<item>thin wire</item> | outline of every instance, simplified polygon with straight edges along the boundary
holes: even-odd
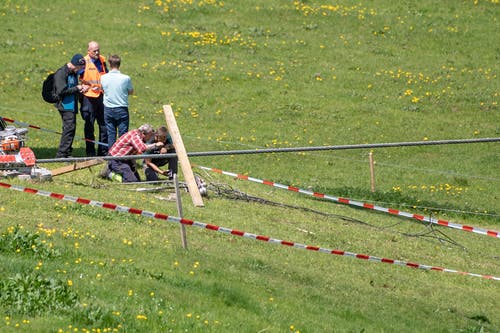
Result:
[[[499,142],[500,138],[481,138],[477,139],[442,140],[428,141],[404,142],[369,144],[342,145],[330,146],[295,147],[283,148],[271,148],[265,149],[243,150],[214,151],[196,152],[187,153],[187,156],[193,157],[208,156],[233,155],[250,154],[280,153],[299,152],[314,151],[337,150],[364,149],[385,148],[411,146],[419,146],[438,145],[476,143]],[[126,160],[157,157],[155,158],[167,158],[176,156],[175,152],[168,154],[153,154],[135,155],[116,157],[108,156],[99,158],[106,160],[115,160],[117,159]],[[86,161],[93,158],[67,158],[59,159],[40,159],[36,161],[39,163],[73,162],[82,161]]]
[[[462,174],[452,171],[420,168],[416,168],[408,166],[403,166],[398,164],[394,164],[382,162],[377,162],[377,165],[410,170],[415,170],[423,172],[431,172],[441,174],[458,176],[467,178],[471,178],[482,179],[487,180],[500,181],[500,178],[486,177],[478,176],[476,175]],[[365,164],[366,160],[357,159],[353,158],[342,157],[331,155],[327,155],[320,153],[311,152],[311,155],[315,156],[319,156],[325,158],[330,158],[340,160],[348,161],[352,161]],[[265,147],[236,142],[220,140],[216,142],[220,144],[224,143],[227,144],[232,144],[237,146],[241,146],[250,147],[254,149],[259,150],[265,149]],[[184,137],[198,140],[201,138],[192,136],[186,135]]]
[[[358,145],[336,146],[285,148],[268,149],[238,142],[224,141],[216,141],[219,143],[230,143],[250,147],[254,147],[254,150],[240,150],[234,151],[212,152],[188,153],[188,156],[204,156],[223,155],[250,154],[270,152],[310,151],[325,150],[354,149],[405,146],[424,145],[447,144],[473,143],[478,142],[491,142],[500,141],[500,138],[487,138],[483,139],[455,140],[428,141],[395,143],[386,143],[371,145]],[[495,178],[470,175],[464,175],[447,171],[431,170],[431,171],[443,174],[448,174],[461,176],[469,178],[474,178],[499,181],[500,179]],[[403,168],[413,170],[430,171],[426,169],[412,168],[397,165],[393,165],[386,163],[377,163],[380,165]],[[38,163],[56,163],[61,161],[55,159],[40,159]],[[65,159],[64,162],[84,161],[88,159]],[[165,154],[160,157],[171,157],[176,156],[173,154]],[[27,110],[22,110],[16,109],[16,112],[30,112]],[[14,110],[3,106],[0,106],[1,109]],[[198,139],[198,138],[191,136],[186,136],[184,137]],[[354,160],[358,162],[363,162],[365,161]],[[354,159],[346,159],[350,161]]]
[[[359,201],[364,201],[368,203],[380,204],[385,205],[390,205],[395,206],[397,205],[407,207],[425,209],[437,211],[446,211],[450,212],[466,214],[473,215],[478,215],[492,217],[500,217],[500,214],[495,214],[476,212],[461,210],[454,209],[450,209],[438,207],[420,206],[409,204],[401,203],[397,203],[378,201],[360,199]]]
[[[377,226],[361,220],[346,216],[331,213],[327,213],[322,211],[313,209],[306,207],[282,203],[254,196],[249,195],[243,192],[234,189],[230,186],[226,184],[221,184],[209,183],[208,188],[210,190],[220,197],[236,200],[243,200],[249,202],[253,202],[292,209],[300,210],[320,215],[327,217],[331,217],[369,227],[381,231],[386,231],[408,237],[418,237],[435,239],[442,243],[449,243],[462,249],[467,251],[467,248],[455,241],[450,237],[441,231],[433,228],[432,224],[425,224],[425,230],[415,233],[405,233],[394,230],[395,227],[403,223],[400,221],[388,226]]]

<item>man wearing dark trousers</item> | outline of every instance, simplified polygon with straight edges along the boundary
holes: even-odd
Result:
[[[149,124],[143,124],[137,129],[131,130],[120,137],[109,150],[109,155],[115,157],[119,157],[131,155],[138,155],[155,148],[159,148],[163,146],[164,142],[155,142],[146,144],[154,135],[153,127]],[[109,161],[108,166],[109,171],[113,172],[121,176],[123,182],[137,182],[141,180],[137,170],[136,161],[132,159],[114,159]]]
[[[65,158],[72,157],[72,146],[76,131],[76,115],[78,112],[78,98],[79,94],[87,92],[90,86],[85,84],[79,84],[78,79],[78,73],[85,68],[85,62],[84,57],[80,54],[75,54],[68,63],[57,70],[54,76],[54,84],[55,94],[58,96],[59,100],[55,105],[59,112],[62,120],[62,133],[56,158]]]
[[[86,143],[86,156],[96,156],[95,127],[97,121],[98,129],[97,156],[103,156],[107,155],[108,148],[107,143],[107,131],[104,120],[104,115],[103,92],[101,84],[101,76],[109,71],[106,66],[105,57],[100,54],[100,48],[98,42],[92,41],[88,43],[88,53],[85,57],[86,64],[84,73],[81,76],[83,82],[90,85],[90,89],[84,93],[80,110],[81,116],[85,122],[84,127],[84,132]]]
[[[178,166],[178,160],[177,156],[167,158],[144,158],[144,171],[147,181],[158,181],[158,174],[168,177],[169,181],[173,179],[174,174],[177,174]],[[160,142],[164,143],[163,147],[155,147],[145,153],[149,154],[160,154],[175,153],[175,149],[173,145],[172,139],[166,126],[159,127],[155,133],[154,138],[150,139],[147,143]],[[161,169],[160,167],[167,165],[168,163],[168,169]]]

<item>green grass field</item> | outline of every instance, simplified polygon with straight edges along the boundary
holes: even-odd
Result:
[[[55,157],[62,123],[56,110],[41,99],[41,84],[46,75],[69,61],[73,53],[86,53],[87,41],[98,40],[104,55],[119,54],[122,58],[122,72],[131,76],[136,93],[130,100],[131,128],[146,123],[164,125],[163,104],[172,105],[187,152],[345,145],[499,137],[500,4],[498,0],[392,1],[249,0],[245,1],[180,0],[88,2],[80,1],[5,1],[0,4],[0,99],[0,116],[40,127],[44,130],[30,129],[27,144],[41,160]],[[209,195],[203,208],[194,206],[188,193],[180,192],[185,219],[306,245],[472,273],[480,276],[411,268],[300,249],[186,225],[188,249],[182,249],[178,223],[31,194],[0,186],[0,332],[490,332],[500,332],[500,282],[483,276],[500,277],[500,238],[439,226],[247,181],[198,168],[192,169],[208,182]],[[308,190],[492,231],[500,230],[500,145],[496,142],[486,143],[198,157],[191,158],[191,163]],[[29,182],[4,177],[0,182],[178,217],[176,202],[161,200],[174,190],[137,191],[151,186],[124,185],[98,178],[99,166],[55,177],[49,182]],[[79,118],[73,156],[84,156],[83,121]],[[369,152],[375,160],[375,193],[370,190]],[[53,170],[62,163],[40,165]]]

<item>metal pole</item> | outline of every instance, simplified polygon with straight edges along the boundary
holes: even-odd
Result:
[[[176,200],[179,218],[183,218],[182,206],[181,197],[179,189],[179,185],[178,178],[177,174],[174,174],[174,182],[175,188]],[[181,223],[180,226],[181,239],[182,245],[184,249],[187,249],[187,241],[186,234],[185,225]]]
[[[369,156],[370,171],[371,185],[371,192],[375,192],[375,178],[374,167],[373,152],[370,151]]]
[[[483,138],[475,139],[453,140],[420,141],[414,142],[401,142],[389,143],[367,144],[342,145],[334,146],[299,147],[285,148],[271,148],[265,149],[261,148],[257,148],[250,150],[206,151],[208,152],[192,152],[186,153],[187,156],[192,157],[208,156],[231,155],[251,154],[274,153],[302,152],[311,151],[343,150],[356,149],[363,149],[386,148],[396,147],[415,146],[441,145],[454,144],[479,143],[496,142],[500,142],[500,138]],[[109,160],[118,159],[122,160],[150,158],[167,158],[179,155],[176,153],[169,153],[167,154],[154,154],[130,155],[117,157],[109,156],[99,157],[105,161]],[[85,161],[91,159],[95,159],[95,157],[75,157],[71,158],[37,159],[36,163],[76,162]]]

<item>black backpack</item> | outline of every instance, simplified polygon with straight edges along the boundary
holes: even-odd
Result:
[[[50,73],[47,77],[43,82],[42,89],[42,94],[41,92],[43,99],[48,103],[52,103],[50,104],[57,103],[59,100],[59,96],[55,94],[54,77],[54,73]]]

